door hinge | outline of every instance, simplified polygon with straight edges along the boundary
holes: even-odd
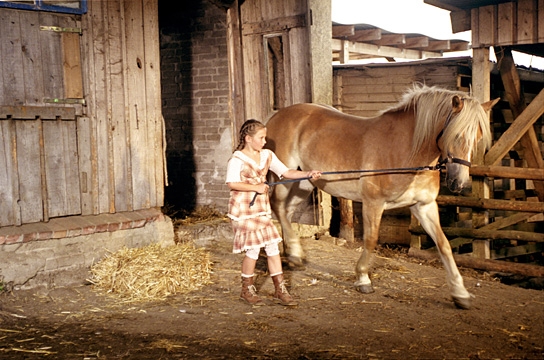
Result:
[[[82,29],[80,28],[65,27],[51,26],[40,26],[40,30],[43,31],[63,32],[74,33],[79,33],[81,36],[82,32]]]
[[[50,98],[44,98],[43,101],[45,103],[67,104],[80,104],[85,105],[85,99],[67,98],[68,99]]]

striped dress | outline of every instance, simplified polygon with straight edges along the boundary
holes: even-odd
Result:
[[[240,253],[251,248],[260,248],[272,243],[278,243],[282,241],[281,237],[272,221],[271,211],[268,193],[264,194],[259,194],[251,207],[250,203],[255,196],[255,192],[241,191],[231,190],[228,209],[228,216],[231,220],[232,227],[234,232],[233,253]],[[234,152],[233,156],[244,162],[240,174],[241,182],[255,185],[266,182],[266,175],[269,169],[273,154],[269,151],[263,150],[263,155],[268,156],[265,165],[262,169],[252,161],[248,161],[244,154],[238,151]]]

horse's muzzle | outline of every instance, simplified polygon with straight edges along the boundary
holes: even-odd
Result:
[[[453,179],[447,179],[447,183],[448,189],[452,192],[457,194],[461,192],[464,186],[458,181],[459,180],[455,178]]]

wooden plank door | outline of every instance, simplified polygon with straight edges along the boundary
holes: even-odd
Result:
[[[76,107],[62,102],[68,98],[83,98],[79,34],[57,30],[77,27],[75,16],[33,11],[24,11],[1,8],[0,13],[0,70],[2,81],[0,85],[0,166],[2,170],[0,174],[0,226],[17,225],[47,220],[51,217],[81,214],[79,170],[77,140]]]
[[[255,118],[265,122],[277,109],[297,103],[311,101],[311,92],[309,40],[309,32],[307,25],[307,1],[287,0],[276,1],[256,0],[242,2],[240,6],[241,42],[243,63],[244,99],[246,118]]]

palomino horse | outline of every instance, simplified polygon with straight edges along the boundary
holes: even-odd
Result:
[[[458,192],[470,182],[469,169],[471,156],[478,142],[482,141],[487,148],[490,144],[491,136],[487,112],[499,99],[482,104],[474,98],[465,93],[424,86],[416,86],[405,94],[398,104],[373,118],[362,118],[342,113],[332,108],[313,104],[298,104],[281,109],[266,122],[268,145],[289,168],[318,169],[327,172],[347,172],[358,169],[389,169],[431,167],[441,158],[446,159],[447,185],[453,192]],[[398,170],[393,172],[354,173],[335,175],[324,175],[317,180],[287,183],[272,187],[271,202],[272,208],[281,224],[284,240],[284,252],[294,264],[300,265],[304,256],[299,239],[291,227],[290,221],[296,207],[305,200],[315,186],[334,196],[362,202],[364,237],[363,252],[356,265],[356,288],[363,293],[374,292],[368,275],[372,256],[377,243],[379,226],[384,210],[409,206],[411,211],[436,244],[447,273],[446,279],[455,305],[460,308],[470,308],[470,295],[464,286],[463,280],[454,261],[450,245],[440,226],[438,207],[436,201],[440,185],[440,173],[436,170]]]

